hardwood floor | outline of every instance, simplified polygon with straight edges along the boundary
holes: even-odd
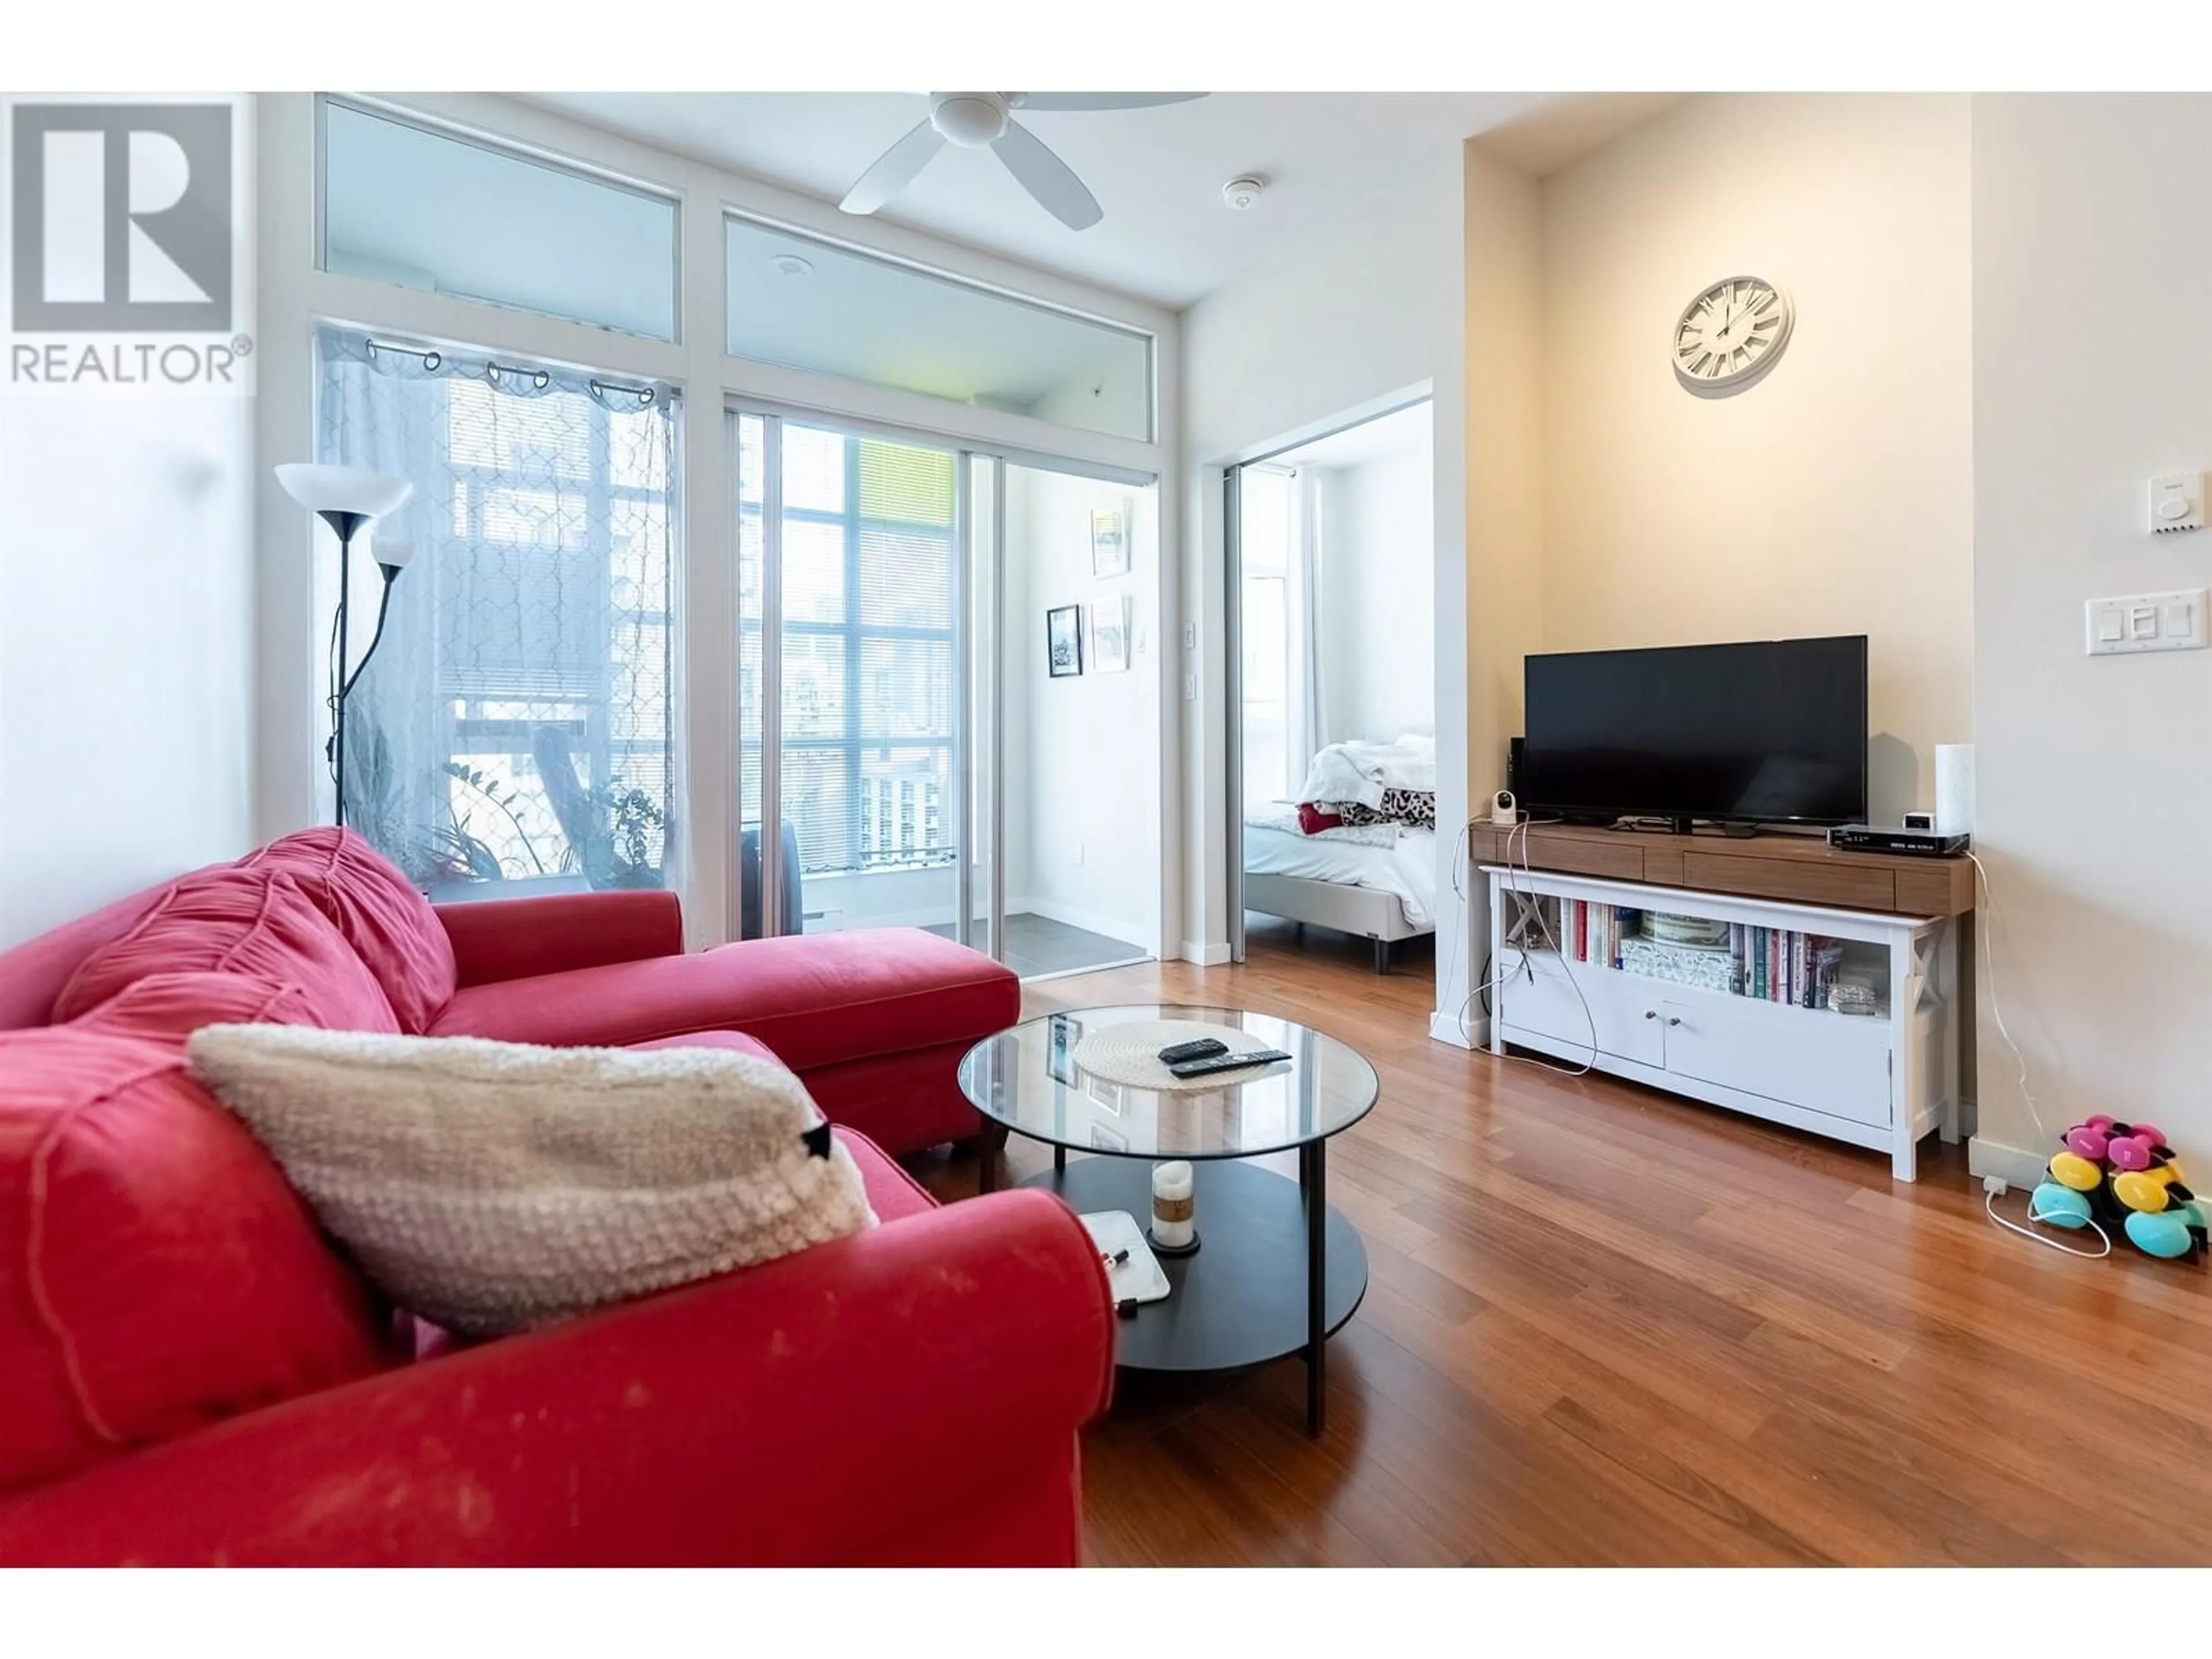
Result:
[[[1376,977],[1360,943],[1311,940],[1301,952],[1259,933],[1242,969],[1150,963],[1035,987],[1030,1012],[1154,998],[1224,1001],[1288,1014],[1361,1047],[1382,1075],[1381,1104],[1329,1149],[1329,1194],[1364,1233],[1372,1268],[1366,1302],[1329,1349],[1328,1431],[1305,1437],[1300,1362],[1180,1383],[1123,1374],[1114,1412],[1085,1437],[1087,1556],[1097,1564],[2201,1563],[2212,1559],[2212,1402],[2197,1383],[2212,1348],[2205,1271],[2120,1252],[2104,1261],[2074,1261],[1990,1226],[1959,1150],[1924,1146],[1922,1181],[1893,1186],[1886,1159],[1598,1077],[1571,1079],[1430,1041],[1425,976]],[[975,1191],[973,1154],[919,1159],[915,1172],[947,1200]],[[1049,1165],[1047,1150],[1016,1139],[1001,1179],[1019,1180]]]

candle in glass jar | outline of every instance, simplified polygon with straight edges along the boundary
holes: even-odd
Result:
[[[1194,1237],[1193,1168],[1189,1162],[1179,1160],[1157,1164],[1152,1172],[1152,1239],[1158,1246],[1173,1251],[1188,1247]]]

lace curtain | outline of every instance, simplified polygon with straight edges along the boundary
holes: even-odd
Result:
[[[559,370],[399,349],[350,331],[325,330],[319,338],[318,458],[407,477],[416,488],[405,508],[374,528],[377,543],[411,542],[412,558],[391,589],[384,638],[348,702],[348,821],[434,896],[663,884],[674,827],[672,533],[675,426],[667,389],[612,386]],[[352,647],[358,653],[369,633],[357,585]]]

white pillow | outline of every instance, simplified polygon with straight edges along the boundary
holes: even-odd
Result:
[[[461,1037],[426,1038],[255,1024],[205,1026],[189,1040],[191,1068],[248,1126],[363,1271],[399,1304],[456,1333],[492,1335],[785,1255],[874,1224],[858,1170],[794,1075],[773,1061],[720,1048],[551,1048]]]

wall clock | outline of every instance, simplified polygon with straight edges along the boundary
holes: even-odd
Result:
[[[1672,356],[1675,376],[1685,389],[1698,396],[1718,397],[1738,393],[1764,376],[1782,356],[1794,326],[1794,307],[1787,293],[1759,277],[1740,275],[1717,282],[1692,299],[1682,312],[1674,329]]]

